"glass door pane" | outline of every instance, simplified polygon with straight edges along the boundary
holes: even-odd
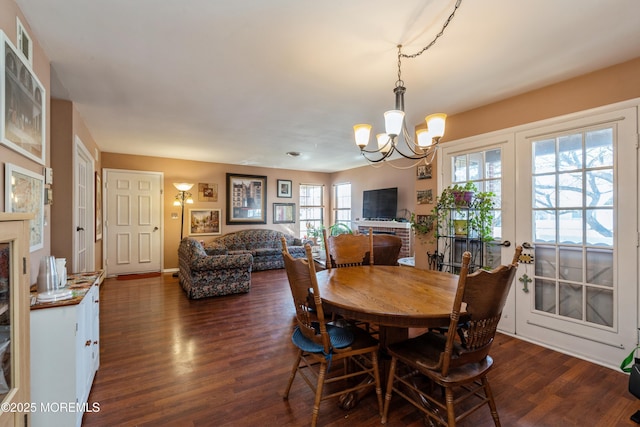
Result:
[[[569,133],[552,138],[545,138],[532,141],[532,169],[533,233],[535,244],[535,310],[588,323],[594,323],[608,327],[613,327],[613,294],[610,289],[603,289],[611,286],[613,254],[614,183],[613,142],[614,133],[612,125],[601,128]]]
[[[11,281],[11,244],[4,242],[0,244],[0,400],[3,400],[11,389],[13,384],[12,377],[12,352],[11,329],[10,285]]]

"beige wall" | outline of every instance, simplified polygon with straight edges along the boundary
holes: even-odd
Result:
[[[33,72],[44,87],[46,92],[45,109],[46,123],[45,138],[46,160],[44,166],[4,146],[0,145],[0,192],[0,206],[5,212],[4,193],[5,186],[4,177],[4,164],[10,163],[42,175],[44,167],[50,165],[50,154],[51,150],[49,134],[50,124],[50,105],[48,96],[50,92],[50,72],[49,61],[25,18],[13,0],[0,0],[0,28],[15,47],[17,35],[16,17],[18,17],[32,38],[33,46],[33,55],[32,68]],[[50,254],[51,213],[49,205],[44,206],[44,248],[30,253],[30,283],[36,282],[40,257]]]
[[[79,138],[82,143],[94,160],[95,171],[100,173],[99,148],[86,126],[82,118],[71,101],[51,99],[51,143],[54,148],[51,153],[51,165],[54,171],[54,203],[51,207],[52,228],[51,233],[51,254],[67,259],[67,267],[69,271],[78,271],[75,265],[73,248],[75,233],[73,228],[74,182],[75,169],[73,160],[76,152],[76,138]],[[94,242],[95,266],[96,270],[102,268],[102,241]]]
[[[462,138],[533,122],[635,98],[640,97],[640,57],[626,62],[517,96],[448,117],[446,134],[443,138],[443,142],[457,140]]]
[[[221,209],[222,218],[226,220],[226,173],[267,176],[267,224],[251,225],[229,225],[223,220],[221,230],[223,234],[247,228],[264,228],[280,230],[298,236],[300,227],[299,221],[293,224],[273,224],[273,203],[294,203],[299,206],[299,184],[320,184],[325,186],[325,196],[328,197],[330,178],[328,174],[323,173],[243,166],[142,156],[134,156],[102,152],[102,168],[109,169],[136,170],[162,172],[164,176],[163,218],[164,222],[164,258],[163,269],[175,269],[178,265],[177,252],[180,236],[180,207],[172,206],[178,191],[173,187],[173,182],[188,182],[196,184],[192,191],[195,204],[185,206],[185,222],[184,235],[188,236],[188,209],[206,208]],[[218,202],[199,202],[197,196],[197,183],[218,184]],[[276,187],[277,179],[291,180],[293,185],[292,198],[276,198]],[[199,240],[211,240],[214,236],[198,236]],[[177,218],[172,220],[171,213],[177,214]],[[329,214],[326,209],[325,216]]]

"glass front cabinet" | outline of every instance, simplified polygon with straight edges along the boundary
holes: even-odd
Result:
[[[30,426],[30,413],[34,411],[30,403],[30,354],[29,350],[30,334],[29,250],[29,220],[33,218],[31,214],[0,213],[0,398],[0,427],[11,426]]]

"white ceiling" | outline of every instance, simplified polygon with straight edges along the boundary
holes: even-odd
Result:
[[[397,44],[404,44],[403,53],[413,54],[431,41],[453,9],[456,0],[250,0],[238,1],[216,0],[16,0],[52,65],[52,96],[73,101],[102,151],[246,165],[331,172],[366,164],[353,141],[352,124],[366,122],[380,130],[383,126],[382,112],[394,107],[393,87],[397,78]],[[456,113],[640,56],[640,0],[464,0],[444,36],[422,56],[402,61],[402,75],[406,88],[407,123],[418,124],[426,114],[434,112]],[[285,155],[288,150],[302,153],[297,159]]]

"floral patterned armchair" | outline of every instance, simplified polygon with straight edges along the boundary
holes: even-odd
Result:
[[[207,297],[249,292],[251,285],[251,274],[253,258],[251,254],[208,255],[198,240],[186,236],[180,243],[178,252],[179,258],[179,281],[189,298],[194,299]]]

